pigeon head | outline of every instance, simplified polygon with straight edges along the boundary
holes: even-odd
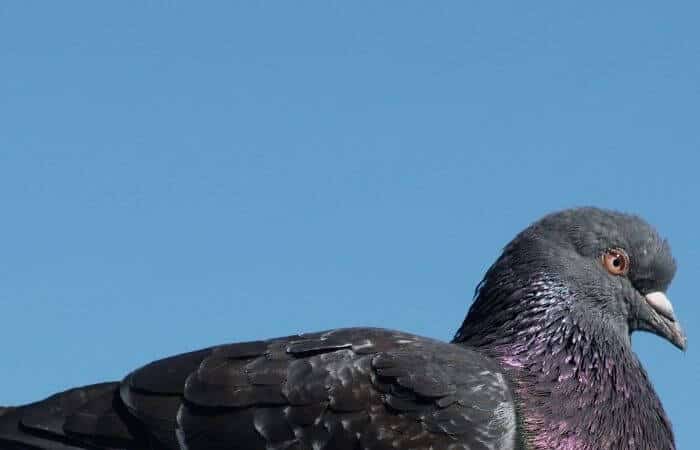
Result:
[[[547,317],[564,310],[572,320],[582,323],[587,327],[611,331],[628,343],[630,334],[637,330],[652,332],[668,340],[681,349],[686,348],[686,337],[675,316],[670,302],[665,293],[675,273],[676,266],[667,241],[661,238],[654,228],[638,217],[622,213],[594,208],[577,208],[559,212],[546,216],[520,233],[506,247],[500,257],[487,273],[479,288],[476,300],[455,340],[462,341],[475,331],[470,324],[482,323],[486,327],[502,326],[509,333],[516,333],[518,321],[525,327],[533,327],[532,320],[515,321],[507,319],[515,314],[523,318]]]

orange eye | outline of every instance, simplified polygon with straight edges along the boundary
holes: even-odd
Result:
[[[624,275],[628,272],[630,263],[629,257],[625,251],[616,247],[615,249],[610,249],[604,252],[602,256],[602,261],[605,268],[613,275]]]

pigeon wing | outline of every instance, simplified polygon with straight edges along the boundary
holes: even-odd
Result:
[[[223,345],[159,360],[130,373],[121,383],[107,383],[64,392],[38,403],[4,411],[0,417],[0,442],[37,449],[111,448],[212,450],[219,449],[424,449],[517,449],[517,419],[510,385],[498,364],[470,348],[396,331],[370,328],[350,328],[260,341]]]

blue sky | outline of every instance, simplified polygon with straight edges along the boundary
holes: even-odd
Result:
[[[516,232],[548,211],[576,205],[597,205],[641,214],[669,238],[680,268],[669,293],[690,337],[690,350],[684,354],[653,336],[635,336],[634,343],[674,423],[680,449],[694,448],[700,360],[695,348],[700,313],[696,284],[700,277],[698,242],[700,59],[699,6],[677,3],[617,2],[613,4],[490,2],[210,2],[205,3],[4,2],[0,7],[0,218],[0,338],[5,366],[0,373],[0,405],[31,401],[70,386],[117,378],[152,359],[213,344],[353,325],[386,326],[449,340],[460,323],[484,271]]]

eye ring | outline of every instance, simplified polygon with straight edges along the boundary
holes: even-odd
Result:
[[[623,276],[628,273],[630,264],[630,259],[627,253],[622,248],[611,248],[604,252],[601,258],[604,267],[610,274],[618,276]]]

